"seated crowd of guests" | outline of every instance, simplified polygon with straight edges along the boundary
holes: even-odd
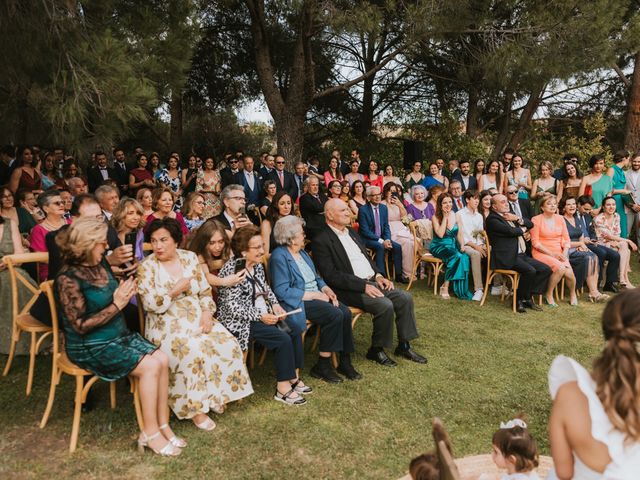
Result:
[[[320,178],[306,179],[284,172],[284,157],[275,156],[272,185],[279,185],[267,205],[262,195],[252,196],[262,178],[253,172],[250,156],[243,156],[243,167],[223,189],[218,180],[204,190],[196,186],[207,183],[212,160],[207,158],[199,171],[196,158],[188,159],[195,173],[176,172],[177,158],[173,156],[158,176],[146,170],[146,158],[141,152],[127,184],[119,184],[103,153],[97,152],[90,177],[94,192],[87,194],[84,179],[67,206],[62,194],[68,190],[54,182],[50,188],[26,190],[16,208],[13,186],[23,193],[27,187],[20,184],[3,187],[1,255],[30,251],[47,252],[50,260],[32,273],[34,284],[51,278],[69,360],[110,382],[129,375],[138,378],[144,426],[137,443],[163,456],[178,456],[187,442],[175,436],[169,425],[167,405],[179,420],[190,419],[198,429],[211,430],[217,427],[210,413],[223,414],[227,404],[254,393],[245,360],[254,343],[273,352],[276,375],[274,399],[288,405],[302,405],[313,389],[299,377],[304,369],[303,338],[309,323],[317,327],[319,346],[317,361],[308,371],[311,376],[333,384],[363,378],[352,363],[354,345],[351,306],[371,313],[374,331],[365,357],[382,366],[395,367],[398,363],[387,352],[397,337],[394,355],[424,365],[428,360],[413,349],[410,342],[418,337],[412,295],[396,288],[369,256],[363,241],[352,229],[353,211],[339,195],[323,201],[315,223],[317,239],[309,247],[305,235],[305,221],[297,214],[298,194],[312,196]],[[46,299],[43,294],[31,308],[31,314],[46,325],[52,322]],[[10,316],[2,324],[4,352],[8,351],[11,338]],[[183,184],[175,190],[170,183],[195,178],[196,187],[184,197]],[[39,168],[27,169],[33,162],[21,162],[22,176],[38,176]],[[26,216],[32,223],[21,236],[20,217]],[[139,325],[138,302],[145,312],[144,325]],[[117,150],[116,163],[123,163],[122,150]],[[263,219],[258,206],[267,206]],[[214,175],[222,180],[223,171]],[[5,287],[5,272],[0,272]]]
[[[593,156],[593,172],[576,186],[577,164],[568,158],[558,181],[550,164],[542,164],[540,177],[533,182],[521,156],[512,152],[472,173],[469,161],[433,162],[425,177],[418,161],[402,182],[390,165],[379,171],[377,161],[364,162],[355,149],[348,164],[335,150],[324,173],[314,161],[296,164],[293,172],[286,171],[284,156],[262,154],[259,169],[250,155],[228,154],[218,170],[212,157],[189,156],[182,169],[178,153],[172,153],[163,169],[157,155],[136,151],[136,166],[128,167],[123,149],[115,148],[111,167],[104,152],[96,152],[85,178],[73,158],[61,161],[56,154],[45,154],[41,161],[31,148],[20,149],[13,163],[0,159],[6,186],[1,187],[0,255],[26,251],[49,252],[49,262],[31,274],[35,283],[52,278],[70,360],[110,382],[131,374],[140,379],[144,426],[138,444],[163,455],[178,455],[187,442],[173,435],[161,405],[168,404],[178,419],[190,419],[199,429],[212,430],[216,426],[209,412],[224,413],[225,405],[254,393],[244,359],[254,343],[273,352],[276,375],[274,399],[288,405],[302,405],[313,390],[300,376],[304,368],[303,339],[309,322],[317,327],[320,345],[317,362],[308,370],[311,376],[333,384],[363,378],[351,362],[354,349],[351,306],[372,315],[373,330],[366,358],[388,368],[398,364],[387,352],[397,339],[394,355],[423,365],[427,360],[410,346],[418,336],[412,296],[394,284],[408,282],[421,275],[423,266],[414,262],[416,248],[442,260],[445,272],[440,297],[480,301],[484,294],[482,270],[491,245],[491,268],[519,271],[517,311],[540,310],[532,295],[544,295],[548,305],[555,308],[554,289],[564,279],[572,306],[578,304],[578,289],[587,284],[589,298],[596,303],[609,298],[599,290],[601,273],[606,262],[604,290],[616,292],[629,284],[630,251],[637,248],[627,235],[636,221],[634,204],[618,203],[635,189],[619,188],[620,174],[614,168],[611,178],[604,170],[604,158]],[[44,323],[51,323],[47,302],[39,298],[30,312]],[[0,325],[2,354],[9,350],[11,325]],[[620,208],[629,208],[635,213],[622,227]],[[145,311],[144,332],[139,329],[137,301]],[[0,275],[0,298],[9,297],[8,284]],[[629,182],[640,169],[640,157],[633,158]],[[622,171],[630,155],[621,162],[617,154],[615,167]],[[492,289],[504,290],[499,277]],[[607,176],[609,191],[601,193]]]

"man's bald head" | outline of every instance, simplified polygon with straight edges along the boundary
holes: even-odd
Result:
[[[506,196],[502,194],[497,194],[492,196],[491,203],[492,209],[501,214],[509,212],[509,204]]]
[[[351,224],[351,217],[350,208],[343,200],[333,198],[335,199],[330,199],[326,202],[324,207],[325,211],[325,217],[327,224],[339,229],[341,229]]]

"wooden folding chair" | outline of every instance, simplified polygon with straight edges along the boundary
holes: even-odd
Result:
[[[414,244],[414,252],[413,259],[412,274],[406,289],[408,291],[411,287],[414,280],[417,269],[420,262],[424,262],[429,265],[430,270],[429,274],[433,279],[433,294],[437,296],[438,279],[444,268],[444,264],[443,261],[429,253],[424,251],[422,244],[422,240],[417,235],[416,222],[410,222],[409,228],[413,236]]]
[[[76,449],[78,440],[82,407],[86,400],[89,391],[99,378],[88,371],[77,366],[71,362],[64,351],[60,349],[59,325],[53,290],[53,280],[41,283],[41,289],[46,293],[51,311],[53,335],[53,345],[52,370],[50,390],[46,408],[39,428],[45,428],[51,413],[54,401],[56,388],[60,381],[62,374],[65,373],[75,378],[76,387],[75,392],[75,405],[69,451],[73,453]],[[116,382],[110,382],[110,400],[112,410],[116,405]],[[85,383],[85,376],[91,377]]]
[[[516,312],[517,298],[517,291],[520,279],[520,274],[514,270],[504,269],[491,269],[491,246],[487,234],[483,230],[482,234],[484,238],[487,251],[487,268],[486,281],[483,296],[479,306],[484,305],[493,279],[498,273],[510,279],[513,294],[512,301],[512,309],[515,314]],[[504,301],[504,289],[501,295],[501,301]]]
[[[435,417],[432,423],[432,433],[440,466],[440,480],[460,480],[461,477],[453,458],[453,454],[449,437],[440,419]]]
[[[12,334],[9,355],[3,373],[3,377],[8,374],[14,358],[17,345],[22,332],[30,334],[31,338],[29,353],[29,365],[26,392],[27,397],[31,393],[34,373],[36,356],[45,339],[52,334],[52,328],[42,323],[28,312],[41,294],[41,290],[33,285],[17,267],[29,263],[48,263],[48,253],[44,252],[29,253],[8,255],[2,258],[9,271],[12,302],[11,306],[12,320]],[[19,310],[19,287],[20,283],[31,292],[32,296],[23,307]]]
[[[143,255],[146,256],[150,254],[153,250],[152,246],[150,242],[144,242],[143,245]]]

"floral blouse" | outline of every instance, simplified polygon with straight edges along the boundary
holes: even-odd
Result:
[[[607,235],[619,237],[621,233],[620,221],[620,217],[618,213],[614,213],[612,222],[608,221],[604,213],[598,214],[593,221],[598,241],[608,245],[611,242],[603,237]]]

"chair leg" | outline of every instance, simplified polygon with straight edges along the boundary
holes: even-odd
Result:
[[[62,372],[58,372],[55,363],[55,359],[52,359],[53,363],[50,390],[46,408],[40,423],[40,427],[41,429],[45,427],[48,421],[54,403],[56,387],[59,382],[59,376]]]
[[[34,372],[35,368],[36,346],[36,333],[31,331],[31,337],[29,355],[29,365],[27,382],[26,391],[26,395],[29,396],[31,392],[32,388]]]
[[[267,348],[265,347],[262,352],[259,359],[258,364],[260,366],[262,366],[266,360]]]
[[[321,327],[317,326],[317,332],[315,336],[312,344],[311,351],[315,351],[318,348],[320,336],[320,328]]]
[[[133,400],[134,406],[137,422],[141,431],[144,431],[144,426],[142,413],[141,408],[141,403],[139,393],[139,385],[137,379],[133,377],[131,377],[133,388]]]
[[[249,346],[248,356],[249,362],[249,368],[252,369],[254,368],[255,354],[255,342],[251,342]]]
[[[354,328],[357,321],[360,317],[362,314],[359,313],[354,316],[353,315],[352,322],[352,329]]]
[[[84,377],[80,375],[76,376],[75,375],[76,383],[74,413],[71,437],[69,450],[71,454],[76,450],[78,439],[79,434],[80,420],[82,409],[82,401],[84,381]]]
[[[511,276],[512,296],[512,307],[513,313],[517,313],[516,304],[517,306],[517,294],[516,289],[517,291],[516,280],[515,275]]]
[[[486,300],[489,290],[489,286],[491,281],[495,275],[494,273],[488,271],[485,287],[481,301],[480,306],[483,306]]]
[[[114,409],[116,408],[116,383],[115,381],[113,382],[109,382],[110,394],[110,400],[111,408]]]
[[[334,368],[337,368],[338,366],[338,361],[337,356],[335,352],[332,352],[331,356],[331,360]]]
[[[437,264],[433,267],[434,269],[434,283],[433,294],[436,295],[437,295],[438,282],[439,274],[439,267]]]
[[[13,331],[8,359],[3,372],[3,376],[7,375],[10,369],[15,355],[16,347],[20,337],[20,330]]]

